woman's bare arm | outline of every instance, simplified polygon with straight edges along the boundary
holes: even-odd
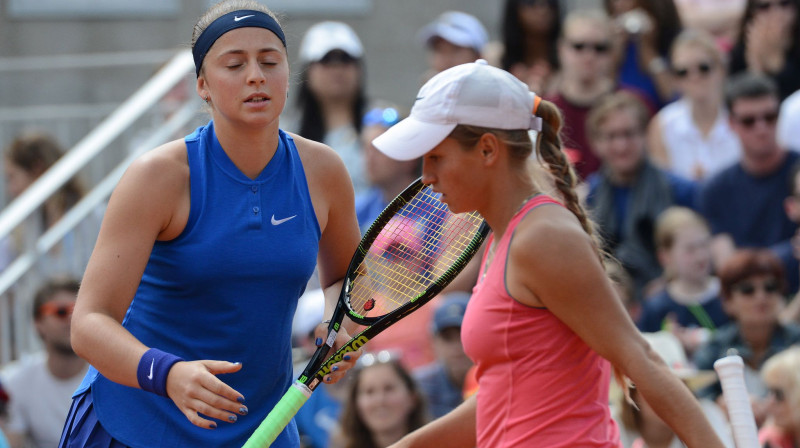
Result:
[[[509,278],[518,278],[523,290],[529,293],[528,300],[538,300],[571,329],[594,350],[628,376],[657,413],[689,447],[719,447],[723,446],[705,417],[696,399],[687,388],[669,369],[639,333],[612,288],[588,236],[571,213],[562,207],[540,207],[529,214],[518,226],[511,247],[509,264],[515,272],[509,272]]]

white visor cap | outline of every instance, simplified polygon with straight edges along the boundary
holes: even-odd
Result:
[[[506,130],[541,130],[541,119],[533,115],[535,94],[529,91],[528,86],[506,71],[489,65],[482,59],[472,63],[462,64],[446,70],[432,77],[420,90],[408,117],[392,127],[372,141],[375,147],[389,157],[398,160],[411,160],[422,156],[443,141],[458,124]]]

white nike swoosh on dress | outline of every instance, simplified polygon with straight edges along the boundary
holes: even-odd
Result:
[[[285,218],[277,220],[275,218],[274,213],[271,218],[271,224],[275,226],[279,225],[296,217],[298,215],[295,215]]]
[[[240,17],[236,16],[234,17],[234,21],[238,22],[239,21],[250,17],[254,17],[254,15],[245,15],[247,16],[242,16]]]

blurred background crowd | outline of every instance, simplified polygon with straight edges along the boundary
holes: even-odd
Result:
[[[293,79],[281,128],[330,145],[343,158],[353,181],[359,225],[365,230],[390,199],[421,174],[421,161],[396,162],[382,155],[369,143],[409,113],[406,101],[429,77],[452,66],[482,58],[510,72],[562,109],[564,147],[582,183],[582,197],[595,220],[610,258],[606,268],[634,323],[696,396],[723,439],[733,447],[723,394],[713,373],[713,361],[733,352],[744,358],[747,388],[763,445],[773,447],[800,447],[800,271],[800,132],[800,48],[800,0],[542,0],[391,2],[379,0],[264,3],[285,15]],[[71,398],[88,366],[71,351],[68,328],[80,279],[94,243],[109,193],[130,159],[167,140],[180,137],[208,119],[195,95],[192,60],[178,46],[189,38],[178,34],[206,8],[186,1],[143,2],[137,7],[119,2],[89,7],[80,2],[29,2],[6,0],[0,23],[0,142],[3,146],[4,207],[0,212],[0,447],[56,447]],[[469,359],[462,352],[459,329],[478,269],[475,261],[441,296],[369,343],[357,368],[338,384],[320,386],[296,418],[305,445],[309,447],[385,447],[431,419],[443,415],[477,390]],[[634,391],[630,404],[619,389],[609,399],[627,447],[677,447],[683,445]],[[322,317],[323,297],[313,279],[298,305],[294,323],[294,355],[299,374],[314,348],[312,330]]]

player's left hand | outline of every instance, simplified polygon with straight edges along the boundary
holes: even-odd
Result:
[[[357,350],[345,353],[342,358],[331,366],[331,371],[323,376],[323,381],[327,384],[334,384],[343,378],[347,370],[355,366],[362,353],[362,348]],[[328,353],[329,356],[335,353],[349,341],[351,337],[345,328],[341,326],[338,332],[333,346]],[[318,325],[315,330],[316,345],[319,346],[326,343],[328,336],[328,322],[323,322]]]

